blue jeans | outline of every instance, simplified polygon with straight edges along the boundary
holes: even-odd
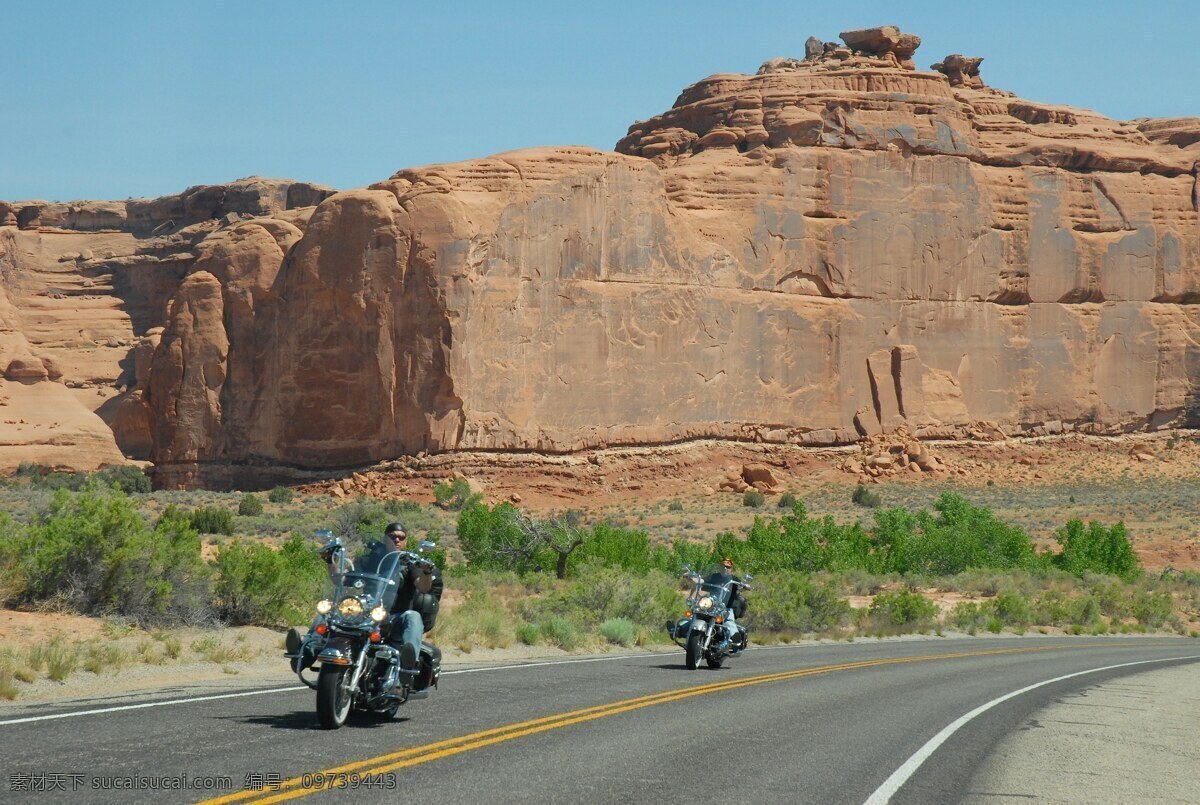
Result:
[[[423,632],[423,622],[419,613],[414,610],[408,610],[402,613],[392,614],[391,619],[391,629],[388,644],[398,647],[405,644],[413,645],[415,656],[419,657]]]

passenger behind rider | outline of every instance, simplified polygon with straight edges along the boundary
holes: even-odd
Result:
[[[738,644],[743,649],[746,644],[745,628],[736,623],[736,617],[744,615],[747,606],[746,599],[739,593],[744,583],[734,572],[734,564],[731,558],[727,557],[722,560],[720,569],[710,574],[705,583],[722,586],[729,584],[731,591],[725,621],[725,625],[731,642]]]

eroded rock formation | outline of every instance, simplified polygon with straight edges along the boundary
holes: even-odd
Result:
[[[263,482],[263,466],[343,469],[415,452],[472,449],[557,451],[711,437],[832,445],[892,432],[949,438],[988,433],[1114,432],[1193,421],[1200,360],[1200,214],[1197,119],[1113,121],[1087,110],[1029,102],[981,85],[977,59],[947,58],[942,73],[914,70],[915,36],[882,28],[843,34],[843,46],[810,39],[803,58],[772,59],[754,75],[717,74],[685,89],[670,111],[632,126],[613,152],[546,147],[460,163],[405,170],[371,187],[331,195],[314,208],[228,221],[188,246],[169,315],[145,320],[164,328],[154,349],[148,376],[130,385],[127,419],[147,422],[162,484]]]
[[[0,202],[0,293],[10,307],[0,341],[0,470],[11,470],[23,461],[81,469],[122,461],[124,456],[147,459],[152,451],[151,412],[145,399],[151,356],[167,317],[167,309],[185,277],[242,221],[265,215],[280,215],[298,240],[300,226],[313,205],[334,191],[309,184],[253,177],[224,185],[195,187],[175,196],[117,202]]]

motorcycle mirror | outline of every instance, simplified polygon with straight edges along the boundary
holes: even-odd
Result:
[[[333,531],[326,529],[318,530],[314,533],[315,538],[327,542],[333,538]]]
[[[428,540],[424,540],[420,542],[418,547],[420,552],[424,552],[433,550],[437,547],[435,543]]]
[[[744,575],[744,579],[747,581],[752,581],[753,579],[753,575],[748,573]]]

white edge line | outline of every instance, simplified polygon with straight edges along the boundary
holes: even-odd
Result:
[[[307,689],[302,687],[286,687],[261,690],[160,701],[71,712],[48,715],[19,718],[0,721],[0,726],[7,725],[59,719],[89,715],[187,703],[283,692]]]
[[[1132,662],[1085,670],[1061,676],[1033,684],[1011,692],[986,703],[963,715],[944,728],[926,743],[894,772],[865,801],[864,805],[886,805],[890,799],[909,779],[928,758],[955,732],[974,718],[997,705],[1030,691],[1041,687],[1083,675],[1132,666],[1184,660],[1200,660],[1200,655],[1196,655]]]
[[[155,707],[168,706],[215,700],[264,694],[303,691],[308,689],[302,686],[286,687],[158,701],[37,716],[0,720],[0,726],[51,720]],[[511,670],[535,667],[645,658],[670,654],[675,652],[653,652],[644,654],[611,656],[502,665],[443,671],[442,676],[460,674]]]

